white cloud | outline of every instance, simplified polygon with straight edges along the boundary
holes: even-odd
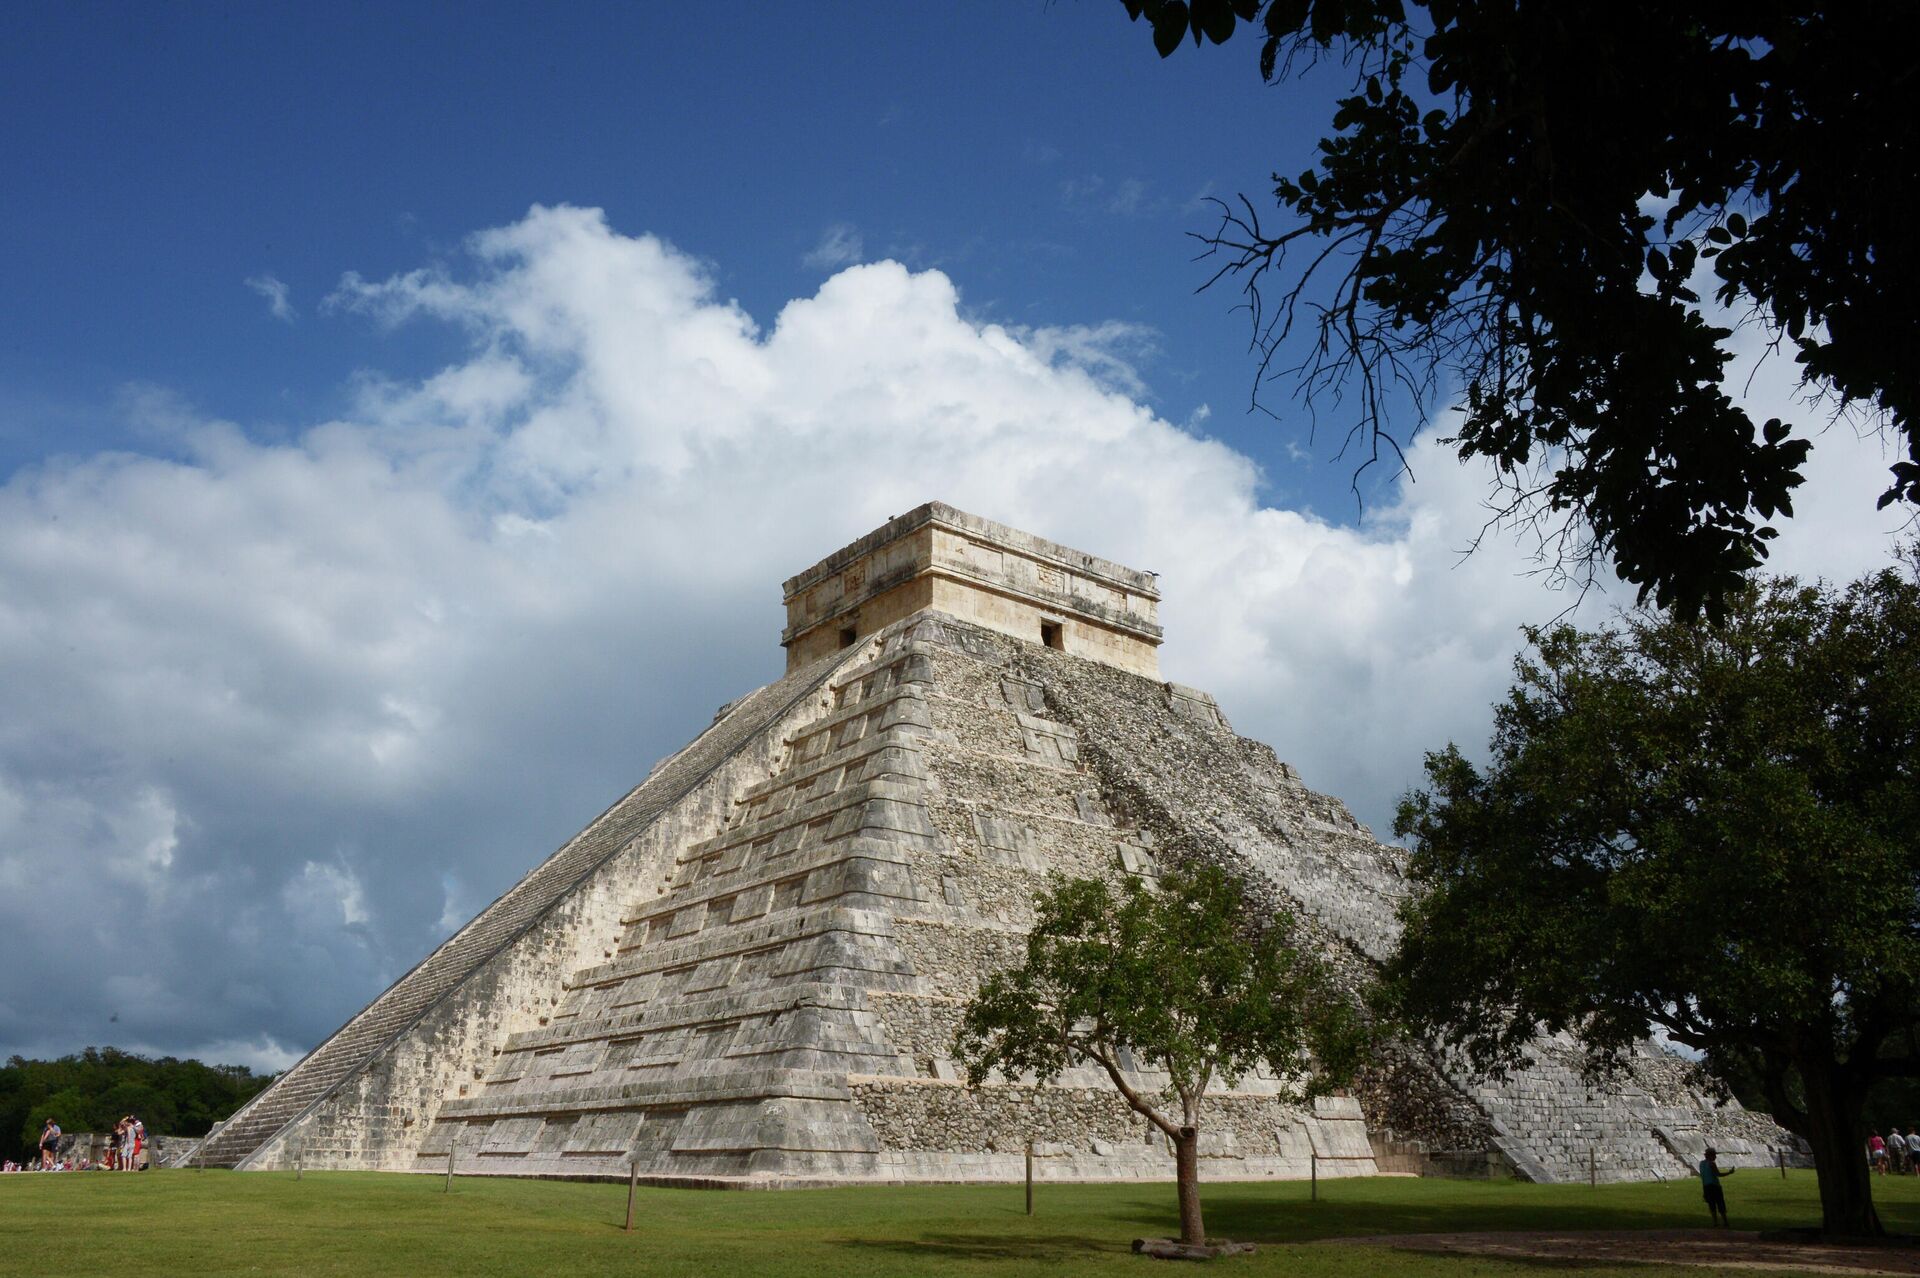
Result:
[[[1158,334],[1151,326],[1112,320],[1093,325],[1083,324],[1012,329],[1008,330],[1045,363],[1078,368],[1105,386],[1135,397],[1144,397],[1148,390],[1136,364],[1158,351]],[[1211,411],[1204,406],[1196,412],[1198,421],[1204,421]],[[1198,424],[1190,417],[1189,425]]]
[[[19,470],[0,490],[0,929],[10,942],[0,980],[0,1051],[65,1051],[89,1042],[305,1045],[333,1027],[706,723],[714,707],[779,673],[779,580],[891,515],[934,497],[1163,575],[1166,675],[1216,692],[1232,719],[1379,826],[1428,749],[1451,737],[1478,747],[1516,646],[1516,627],[1560,610],[1508,543],[1459,558],[1483,520],[1484,478],[1426,438],[1411,449],[1419,481],[1356,528],[1259,505],[1253,462],[1161,419],[1137,401],[1147,331],[1113,323],[1023,332],[968,319],[949,278],[884,262],[848,267],[762,325],[717,295],[703,267],[656,238],[616,234],[594,210],[535,208],[523,221],[476,235],[460,263],[376,281],[347,276],[330,305],[387,324],[452,324],[471,338],[467,357],[418,381],[364,376],[349,414],[272,444],[164,401],[171,457],[102,453]],[[1870,516],[1879,463],[1843,434],[1817,447],[1815,476],[1777,562],[1842,578],[1886,559],[1885,519]],[[144,943],[114,943],[131,919]]]
[[[289,1068],[305,1055],[308,1048],[293,1048],[266,1034],[249,1037],[225,1038],[182,1046],[178,1044],[151,1044],[143,1042],[117,1042],[109,1044],[138,1054],[151,1056],[172,1055],[214,1063],[243,1066],[258,1074],[279,1073]]]
[[[288,881],[281,891],[290,917],[322,930],[338,927],[353,927],[368,921],[364,889],[357,875],[343,864],[326,864],[307,860],[298,876]]]
[[[289,1068],[305,1055],[308,1048],[291,1048],[266,1034],[249,1038],[226,1039],[190,1047],[180,1055],[205,1061],[245,1066],[257,1074],[278,1073]]]
[[[297,316],[290,300],[290,289],[288,285],[271,274],[261,273],[244,280],[246,286],[268,301],[270,315],[283,322],[292,323]]]
[[[832,270],[860,262],[864,256],[864,239],[857,228],[847,223],[837,223],[828,227],[815,247],[805,254],[802,260],[805,266],[818,270]]]
[[[441,873],[440,878],[442,893],[442,907],[435,929],[444,936],[449,936],[467,923],[478,911],[479,903],[464,887],[458,875],[449,870]]]

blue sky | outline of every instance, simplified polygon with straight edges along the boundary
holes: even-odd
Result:
[[[950,274],[971,314],[1027,326],[1123,321],[1153,330],[1153,352],[1139,360],[1155,409],[1176,422],[1207,406],[1206,428],[1260,459],[1279,490],[1352,519],[1346,467],[1291,462],[1285,432],[1244,413],[1252,384],[1245,323],[1230,287],[1195,296],[1204,275],[1186,233],[1211,226],[1202,195],[1260,194],[1274,165],[1297,171],[1309,158],[1327,87],[1260,84],[1252,40],[1161,61],[1115,3],[1072,1],[1050,5],[758,5],[724,17],[705,5],[25,6],[12,11],[0,101],[9,123],[0,152],[18,197],[0,206],[9,257],[0,375],[11,396],[80,435],[9,422],[3,463],[10,468],[61,447],[116,441],[99,410],[131,381],[167,385],[202,409],[266,430],[337,410],[345,378],[370,362],[392,372],[424,369],[451,354],[448,333],[383,334],[317,307],[347,270],[378,278],[447,254],[471,231],[520,217],[534,202],[602,207],[615,227],[653,233],[714,265],[718,288],[763,321],[825,276],[832,243]],[[298,322],[278,325],[243,281],[266,275],[285,283]]]
[[[1165,675],[1216,693],[1231,719],[1380,831],[1431,747],[1482,742],[1523,626],[1570,607],[1511,536],[1462,555],[1486,523],[1487,478],[1426,435],[1410,442],[1419,484],[1380,479],[1362,513],[1326,440],[1245,412],[1253,366],[1231,292],[1202,293],[1187,232],[1210,226],[1199,196],[1263,191],[1269,170],[1304,167],[1338,80],[1263,87],[1252,40],[1161,61],[1111,0],[986,5],[251,6],[14,5],[0,32],[0,662],[0,1053],[52,1054],[96,1043],[277,1067],[291,1062],[708,723],[713,711],[781,671],[779,581],[895,514],[934,498],[1162,575]],[[1886,461],[1842,429],[1822,437],[1778,566],[1842,578],[1887,561],[1898,517],[1873,513]],[[1751,372],[1757,336],[1730,380],[1762,415],[1801,415],[1779,361]],[[1615,600],[1598,590],[1574,614],[1599,621]]]

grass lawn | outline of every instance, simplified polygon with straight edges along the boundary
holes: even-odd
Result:
[[[1177,1232],[1172,1185],[1039,1185],[1036,1216],[1024,1216],[1021,1187],[883,1187],[767,1192],[640,1189],[634,1234],[622,1233],[626,1188],[618,1185],[463,1178],[445,1195],[439,1177],[340,1173],[175,1172],[0,1176],[0,1273],[41,1275],[118,1273],[472,1276],[544,1273],[590,1278],[600,1275],[719,1275],[723,1278],[829,1275],[1167,1273],[1128,1251],[1131,1238]],[[1693,1181],[1599,1187],[1380,1178],[1323,1182],[1317,1204],[1303,1182],[1204,1185],[1209,1234],[1263,1243],[1259,1255],[1220,1262],[1225,1271],[1247,1275],[1507,1275],[1568,1269],[1570,1263],[1424,1255],[1316,1242],[1339,1235],[1503,1229],[1700,1228],[1707,1217]],[[1818,1223],[1813,1174],[1749,1171],[1727,1182],[1735,1227],[1768,1228]],[[1920,1178],[1875,1181],[1882,1217],[1892,1231],[1920,1233]],[[1582,1277],[1632,1273],[1647,1278],[1732,1271],[1581,1264]]]

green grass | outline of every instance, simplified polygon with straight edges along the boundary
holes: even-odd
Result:
[[[635,1234],[622,1233],[625,1186],[467,1178],[443,1195],[440,1177],[349,1173],[235,1173],[179,1171],[135,1175],[77,1174],[0,1176],[0,1273],[91,1274],[136,1270],[194,1275],[259,1274],[474,1276],[543,1273],[589,1278],[601,1275],[718,1275],[724,1278],[777,1278],[782,1275],[1075,1274],[1169,1272],[1128,1253],[1131,1238],[1176,1231],[1171,1185],[1039,1185],[1037,1215],[1024,1216],[1021,1187],[884,1187],[772,1192],[640,1189]],[[1611,1229],[1699,1227],[1707,1220],[1694,1183],[1558,1186],[1385,1178],[1323,1182],[1317,1204],[1304,1183],[1212,1184],[1203,1187],[1210,1235],[1267,1243],[1255,1257],[1223,1262],[1230,1272],[1247,1275],[1507,1275],[1577,1267],[1583,1275],[1729,1273],[1423,1255],[1315,1243],[1337,1235],[1496,1229]],[[1815,1223],[1818,1210],[1812,1173],[1746,1172],[1727,1183],[1735,1226],[1769,1228]],[[1920,1180],[1886,1179],[1874,1185],[1889,1230],[1920,1233]]]

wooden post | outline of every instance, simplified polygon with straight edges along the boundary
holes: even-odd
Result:
[[[1590,1143],[1589,1152],[1589,1166],[1590,1188],[1597,1188],[1597,1146]]]
[[[1785,1164],[1784,1148],[1776,1149],[1776,1155],[1781,1177],[1783,1180],[1787,1179],[1787,1170]]]
[[[1025,1209],[1028,1216],[1034,1215],[1034,1143],[1031,1139],[1026,1143],[1025,1154]]]
[[[301,1180],[303,1175],[302,1153],[296,1152],[294,1157],[294,1161],[296,1174],[296,1181]]]
[[[461,1128],[456,1126],[449,1148],[447,1173],[442,1193],[449,1193],[453,1179]]]
[[[1318,1158],[1317,1151],[1310,1151],[1311,1200],[1317,1203],[1317,1166]]]
[[[630,1167],[629,1189],[627,1201],[625,1232],[631,1233],[633,1229],[635,1198],[637,1185],[638,1165],[638,1157],[629,1157]]]

